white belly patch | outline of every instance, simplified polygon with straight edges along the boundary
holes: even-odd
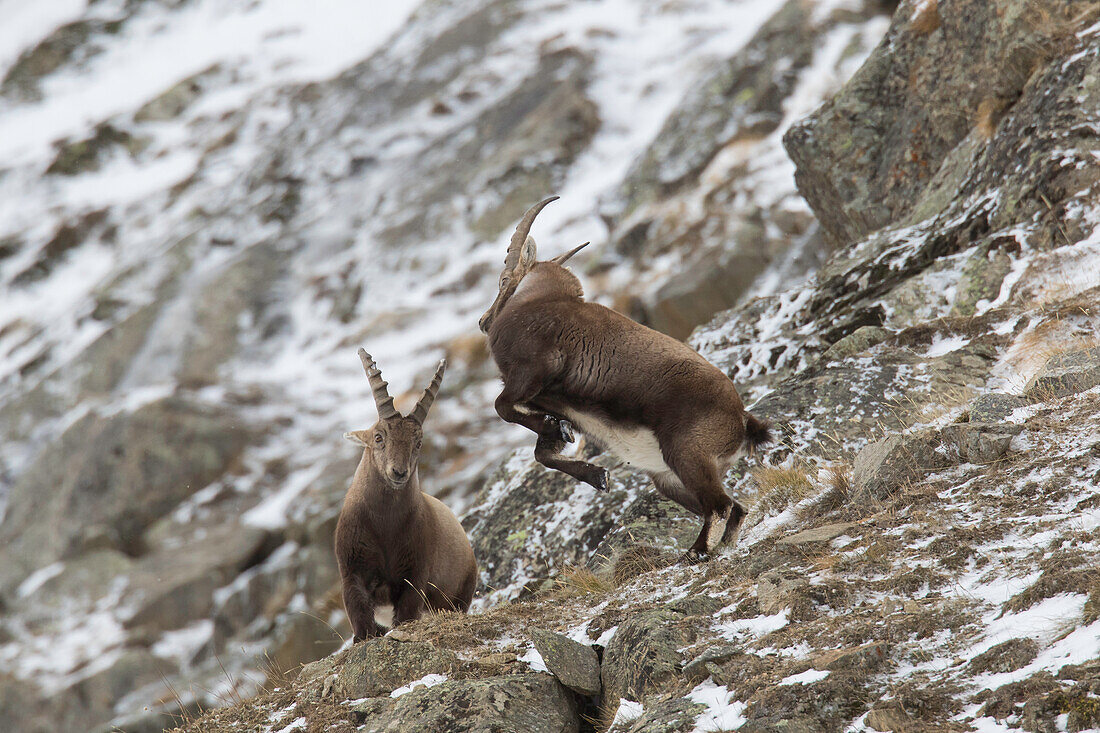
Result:
[[[655,473],[664,473],[672,471],[664,460],[658,440],[650,430],[642,428],[628,428],[611,423],[599,417],[573,410],[565,410],[565,416],[579,431],[595,440],[621,460],[635,468]]]

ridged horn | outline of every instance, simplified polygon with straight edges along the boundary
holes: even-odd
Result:
[[[552,258],[551,262],[559,265],[563,265],[567,261],[574,255],[589,244],[591,242],[585,242],[566,253],[553,258]]]
[[[359,348],[358,353],[371,386],[378,411],[379,417],[383,419],[388,419],[399,415],[394,406],[392,397],[388,394],[388,383],[382,379],[381,372],[374,360],[363,348]]]
[[[442,359],[439,363],[435,375],[430,384],[425,390],[410,416],[418,423],[422,425],[435,399],[440,387],[443,376],[447,366],[446,359]]]
[[[559,198],[558,196],[552,196],[531,207],[525,214],[519,223],[511,239],[508,249],[505,262],[505,272],[511,272],[519,263],[521,253],[535,219],[545,206]]]

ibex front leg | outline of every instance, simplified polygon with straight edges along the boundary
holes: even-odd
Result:
[[[566,444],[574,441],[573,431],[568,421],[545,412],[519,409],[519,405],[524,405],[536,397],[541,389],[541,379],[529,378],[521,382],[506,382],[505,387],[495,403],[496,410],[502,419],[523,426],[536,433],[538,437],[534,454],[537,461],[546,467],[563,472],[602,491],[606,491],[608,487],[608,473],[606,469],[583,461],[566,458],[560,454]]]
[[[362,578],[358,574],[349,572],[342,576],[343,598],[346,613],[354,633],[353,644],[368,638],[380,636],[385,633],[385,629],[377,623],[374,616],[375,608],[373,593],[373,588],[368,589]]]
[[[402,586],[395,587],[391,590],[394,597],[394,626],[420,618],[426,606],[427,595],[424,590],[426,579],[422,577],[411,579],[406,579]]]
[[[495,402],[495,408],[499,416],[506,421],[525,427],[538,435],[540,439],[563,444],[575,441],[572,430],[567,422],[558,417],[545,412],[519,408],[537,396],[541,389],[542,380],[536,377],[530,377],[521,381],[505,381],[505,386]]]
[[[560,454],[565,446],[564,441],[546,438],[540,435],[534,454],[537,461],[548,468],[560,471],[592,486],[599,491],[608,491],[608,472],[605,468],[580,460],[566,458]],[[563,425],[569,424],[563,421]]]

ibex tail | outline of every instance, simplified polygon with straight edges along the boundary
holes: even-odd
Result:
[[[762,420],[746,412],[745,415],[745,424],[744,443],[750,454],[754,454],[759,447],[772,441],[773,437],[770,423],[766,420]]]

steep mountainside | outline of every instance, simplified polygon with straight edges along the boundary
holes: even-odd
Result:
[[[284,672],[334,651],[348,631],[335,591],[332,527],[358,454],[341,433],[370,425],[375,413],[354,349],[368,346],[403,400],[420,389],[442,353],[452,363],[429,425],[422,467],[424,486],[466,512],[512,450],[529,440],[492,414],[497,378],[475,323],[492,298],[509,231],[528,203],[555,192],[563,198],[541,218],[536,233],[547,249],[597,241],[577,265],[591,294],[679,337],[737,302],[804,281],[827,252],[822,232],[797,189],[781,135],[856,71],[889,26],[883,5],[869,0],[701,0],[697,2],[511,0],[398,2],[246,0],[0,0],[0,461],[0,727],[15,731],[160,730],[186,714],[251,696]]]
[[[331,1],[318,13],[280,2],[59,2],[40,14],[8,0],[13,23],[0,33],[0,288],[0,492],[0,717],[12,731],[159,731],[183,718],[185,731],[505,730],[526,731],[1079,731],[1100,729],[1100,4],[1078,0],[627,2],[424,2],[364,18],[358,3]],[[599,248],[575,267],[591,295],[689,342],[732,377],[754,412],[775,422],[781,442],[730,472],[727,486],[752,507],[739,543],[699,566],[676,563],[699,523],[592,444],[577,447],[613,470],[606,495],[533,463],[529,436],[501,425],[490,410],[496,384],[475,320],[490,300],[509,230],[525,206],[551,192],[562,196],[535,228],[544,252],[596,238]],[[375,419],[354,347],[368,345],[397,389],[417,390],[442,351],[454,363],[428,427],[423,481],[462,513],[483,572],[474,615],[435,615],[332,655],[346,635],[330,548],[334,519],[356,456],[337,436]]]
[[[729,488],[753,504],[739,543],[707,563],[691,566],[675,563],[698,523],[625,467],[615,467],[607,495],[536,466],[525,447],[500,465],[465,518],[488,585],[476,616],[440,614],[311,664],[253,700],[192,720],[183,730],[479,730],[661,732],[728,731],[1100,731],[1100,312],[1100,5],[1068,1],[907,0],[898,4],[885,37],[842,89],[810,115],[774,128],[797,167],[796,183],[822,226],[813,250],[827,256],[811,278],[757,279],[758,296],[713,316],[690,341],[728,373],[783,434],[781,445],[730,473]],[[692,115],[674,113],[630,173],[650,180],[607,200],[615,251],[688,261],[691,226],[664,245],[685,201],[708,181],[679,179],[738,157],[736,141],[714,155],[678,149],[677,134],[747,129],[688,96]],[[691,216],[708,232],[709,211],[731,211],[739,198],[707,194]],[[722,96],[742,76],[727,69],[710,88]],[[595,461],[615,462],[587,445]]]

